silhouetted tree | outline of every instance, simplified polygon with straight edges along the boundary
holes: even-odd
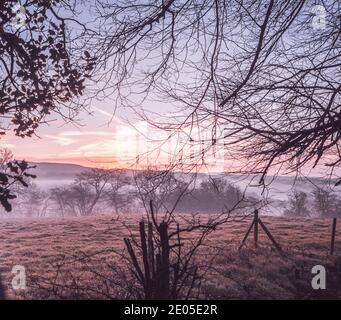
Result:
[[[79,216],[88,216],[93,215],[95,206],[102,202],[110,203],[110,205],[114,205],[115,209],[119,210],[122,206],[129,195],[130,194],[121,194],[122,189],[129,181],[123,172],[116,170],[93,168],[76,175],[74,182],[68,186],[52,188],[50,192],[51,198],[57,206],[61,216],[68,214]]]
[[[18,2],[10,0],[5,0],[0,3],[0,15],[1,19],[0,30],[0,84],[0,113],[2,120],[6,119],[8,125],[7,129],[2,122],[2,135],[7,130],[13,129],[16,135],[23,137],[32,135],[40,123],[45,120],[46,116],[52,112],[65,113],[69,119],[73,112],[77,112],[77,108],[66,104],[74,97],[83,94],[85,78],[89,76],[95,62],[86,51],[81,57],[74,56],[70,49],[69,43],[70,39],[67,28],[68,19],[62,16],[58,7],[62,5],[64,1],[56,0],[34,0],[24,2],[17,12],[13,10]],[[13,27],[14,21],[19,13],[22,17],[19,26]]]
[[[286,215],[296,217],[305,217],[309,215],[308,204],[308,198],[306,193],[302,191],[293,190],[289,197],[289,206],[288,208],[285,212]]]
[[[197,193],[197,198],[201,205],[201,209],[205,212],[221,212],[228,211],[228,209],[234,207],[236,204],[241,202],[244,197],[243,193],[239,189],[234,187],[229,184],[222,178],[211,178],[201,182],[200,186],[196,193]]]
[[[169,170],[157,170],[157,168],[149,167],[147,170],[139,171],[134,174],[134,180],[137,191],[137,196],[146,211],[150,211],[149,204],[152,200],[155,213],[173,213],[176,208],[186,194],[192,190],[191,181],[186,182],[181,179],[173,172]]]
[[[51,201],[54,204],[55,212],[62,217],[66,216],[67,215],[72,215],[76,216],[77,214],[75,206],[76,206],[74,196],[74,194],[71,186],[59,186],[61,187],[56,187],[52,188],[49,192]]]
[[[73,98],[83,94],[85,78],[89,77],[94,65],[94,60],[87,51],[78,52],[71,52],[69,44],[71,40],[67,27],[67,23],[70,19],[63,17],[59,8],[67,2],[59,0],[35,0],[22,2],[21,6],[16,1],[10,0],[0,1],[0,135],[5,135],[7,131],[13,130],[18,137],[31,137],[39,125],[53,112],[71,119],[81,109],[79,104],[69,104]],[[17,196],[10,189],[16,182],[26,186],[25,178],[31,176],[26,173],[30,166],[25,162],[12,161],[7,163],[7,172],[0,171],[0,201],[7,211],[12,210],[9,201]]]
[[[135,102],[128,98],[134,85],[140,94],[134,106],[138,113],[153,125],[166,130],[170,137],[186,131],[187,138],[183,143],[193,142],[192,132],[196,130],[208,132],[212,135],[206,142],[215,147],[225,145],[231,158],[240,160],[229,170],[233,171],[262,174],[262,179],[272,167],[292,170],[324,164],[334,168],[341,164],[340,139],[341,112],[340,107],[341,98],[340,1],[334,0],[317,3],[312,0],[286,1],[271,0],[267,1],[237,0],[227,2],[223,0],[168,0],[116,1],[112,3],[99,0],[98,17],[106,28],[91,40],[99,44],[99,66],[103,67],[99,80],[108,94],[116,94],[118,105],[131,105]],[[159,114],[157,119],[140,109],[141,103],[156,95],[164,101],[178,107],[174,113],[167,112],[161,120]]]
[[[341,201],[333,192],[333,191],[328,188],[317,187],[313,190],[312,194],[313,198],[314,208],[316,208],[318,214],[323,217],[330,217],[337,216],[341,215],[340,208]]]
[[[28,180],[31,178],[35,178],[35,175],[27,173],[27,169],[34,168],[24,161],[19,161],[13,160],[13,155],[10,150],[5,148],[6,149],[0,149],[0,203],[7,212],[12,211],[12,206],[9,201],[17,198],[17,192],[19,188],[28,186]]]
[[[122,210],[125,212],[127,212],[133,202],[134,194],[133,190],[130,189],[132,183],[131,179],[127,174],[125,170],[118,169],[110,170],[110,177],[109,182],[105,191],[105,197],[106,201],[109,206],[114,208],[114,212],[117,214]]]
[[[112,178],[111,170],[100,169],[98,168],[95,168],[88,170],[81,173],[76,176],[74,184],[72,185],[72,189],[75,194],[78,201],[80,211],[79,211],[81,215],[92,215],[95,206],[101,198],[109,184]]]

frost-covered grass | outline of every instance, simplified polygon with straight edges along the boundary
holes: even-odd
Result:
[[[200,298],[237,299],[288,299],[341,298],[341,226],[337,231],[337,238],[334,257],[330,257],[328,253],[330,243],[331,221],[319,219],[291,219],[276,217],[264,217],[263,220],[284,250],[285,256],[278,255],[262,231],[260,231],[258,250],[254,248],[251,235],[245,248],[238,252],[238,247],[251,221],[249,217],[240,221],[231,221],[220,227],[210,235],[202,249],[196,257],[199,265],[207,266],[207,262],[212,262],[202,282]],[[83,218],[54,219],[50,218],[30,220],[0,219],[0,270],[9,298],[130,298],[114,285],[117,274],[112,266],[119,265],[124,271],[126,267],[115,253],[123,250],[123,237],[129,236],[128,227],[136,231],[140,215],[114,216],[98,216]],[[315,291],[311,289],[311,267],[317,264],[325,265],[327,269],[327,290]],[[22,265],[27,269],[27,291],[13,291],[10,286],[12,277],[11,270],[14,265]]]

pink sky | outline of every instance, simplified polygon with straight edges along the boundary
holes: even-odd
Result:
[[[16,158],[34,162],[53,162],[78,164],[86,166],[107,167],[136,167],[137,155],[140,155],[140,167],[144,167],[149,165],[161,167],[175,162],[179,159],[178,153],[180,148],[184,153],[184,161],[189,158],[190,151],[200,154],[200,150],[192,150],[189,146],[181,147],[176,137],[168,141],[166,132],[151,128],[145,121],[135,121],[133,125],[122,119],[102,109],[94,108],[94,116],[85,116],[81,127],[74,124],[67,124],[60,120],[55,120],[49,125],[42,124],[37,131],[37,136],[30,138],[20,138],[9,132],[1,141],[3,147],[7,147],[12,150]],[[219,159],[224,158],[222,154],[217,154],[217,158],[210,162],[214,171],[223,171],[222,163]],[[155,142],[146,142],[151,140]]]
[[[147,142],[148,139],[163,141],[168,141],[165,132],[156,131],[142,121],[135,121],[133,126],[118,116],[114,116],[107,109],[96,107],[92,116],[86,115],[80,125],[68,124],[61,120],[53,120],[50,125],[41,125],[37,131],[37,136],[30,138],[20,138],[9,132],[6,136],[1,138],[1,146],[11,149],[17,159],[22,159],[35,162],[49,162],[70,163],[93,167],[136,167],[137,154],[142,154],[140,166],[147,165],[159,166],[166,165],[172,161],[178,161],[179,143],[174,141],[163,143],[161,147],[161,153],[157,149],[151,156],[145,157],[151,150],[160,145],[160,142],[155,142],[154,146]],[[232,167],[236,164],[227,160],[219,161],[225,158],[224,154],[219,154],[213,159],[211,155],[206,163],[211,163],[210,171],[224,171],[227,166]],[[306,174],[319,175],[324,175],[325,170],[320,171],[321,167]],[[182,148],[187,154],[187,159],[191,151],[189,146]]]

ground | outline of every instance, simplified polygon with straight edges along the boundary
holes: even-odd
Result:
[[[273,247],[261,229],[258,248],[254,247],[252,235],[244,248],[238,250],[239,245],[251,222],[251,218],[232,220],[221,226],[207,238],[203,248],[196,258],[200,262],[210,261],[210,266],[204,275],[197,297],[205,299],[290,299],[341,298],[341,225],[337,230],[334,257],[329,254],[331,231],[331,219],[290,219],[279,217],[261,217],[283,250],[283,254],[279,254]],[[38,299],[65,298],[69,299],[96,298],[130,298],[115,281],[118,273],[114,266],[121,263],[118,254],[123,248],[123,238],[129,236],[129,229],[136,230],[140,215],[125,215],[123,216],[98,216],[83,218],[56,219],[52,218],[21,220],[0,219],[0,272],[8,297],[14,299]],[[313,276],[311,270],[314,265],[324,265],[327,271],[327,290],[312,290],[311,283]],[[27,290],[13,290],[11,286],[13,275],[11,271],[14,265],[21,265],[25,267],[27,275]],[[128,271],[127,266],[121,264],[122,269]]]

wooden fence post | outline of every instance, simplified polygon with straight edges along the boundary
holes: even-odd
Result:
[[[160,291],[158,295],[158,299],[169,299],[169,293],[170,271],[170,259],[169,254],[170,256],[169,240],[168,229],[168,225],[165,221],[159,224],[160,236],[161,253],[160,258],[161,260],[159,286]]]
[[[254,240],[255,246],[257,249],[258,245],[258,224],[259,220],[258,216],[258,212],[257,208],[254,212]]]
[[[280,246],[276,241],[270,232],[262,221],[262,220],[259,219],[260,226],[261,226],[267,235],[268,237],[274,245],[279,252],[282,252],[282,250]]]
[[[249,235],[249,234],[254,226],[254,218],[253,220],[243,239],[241,243],[241,245],[240,245],[238,250],[240,250],[242,248],[246,241]]]
[[[1,277],[0,280],[0,300],[6,300],[6,297],[4,287],[2,286]]]
[[[244,237],[238,250],[242,248],[246,241],[253,227],[254,233],[254,243],[256,248],[258,248],[258,236],[259,226],[262,228],[270,240],[276,248],[281,254],[283,254],[282,250],[280,246],[276,241],[268,229],[259,217],[259,211],[256,209],[254,212],[254,218]]]
[[[337,218],[333,218],[332,230],[331,241],[330,253],[332,256],[334,252],[335,238],[336,228]]]

